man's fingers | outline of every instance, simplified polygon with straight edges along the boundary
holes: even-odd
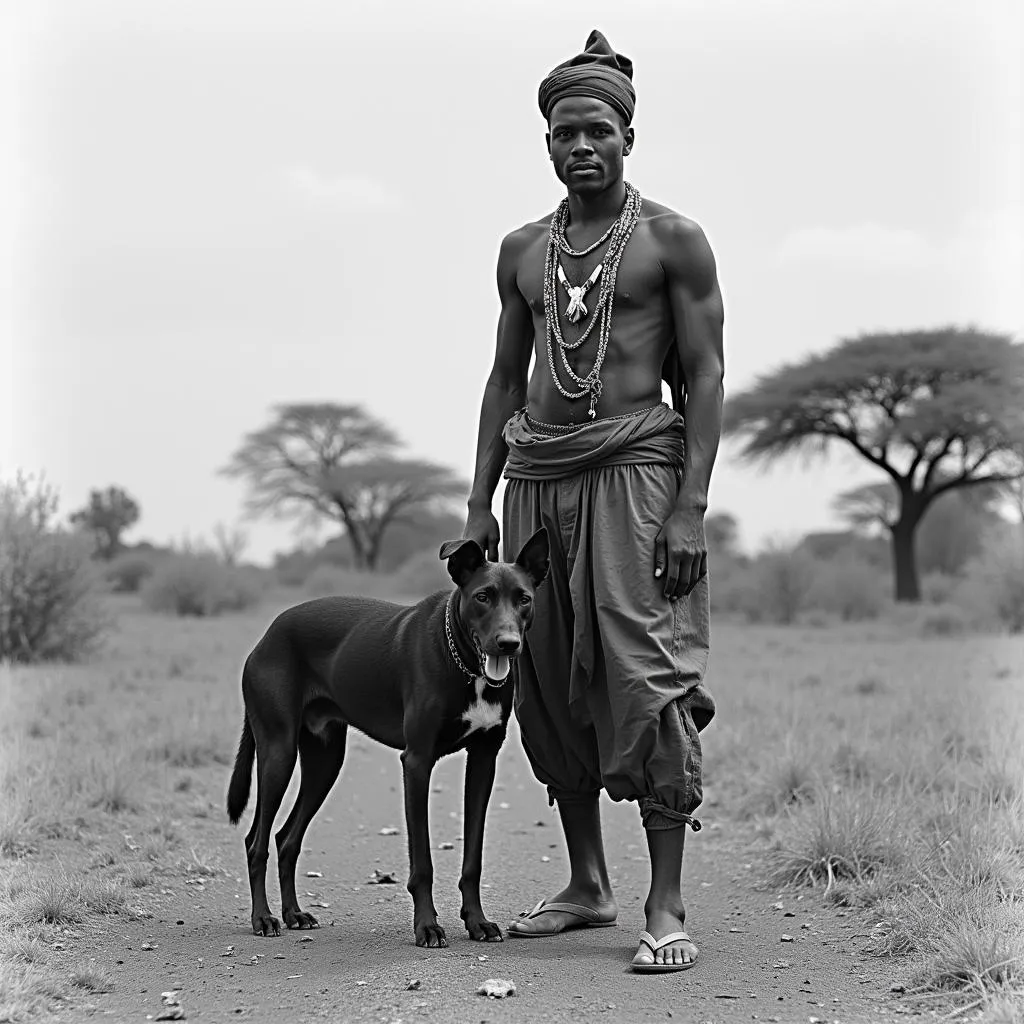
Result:
[[[667,567],[666,546],[666,542],[660,534],[656,539],[654,547],[654,577],[659,578],[663,576]]]
[[[489,539],[487,547],[487,557],[490,561],[497,562],[499,559],[498,547],[499,543],[499,536],[496,531]]]
[[[669,551],[667,557],[667,563],[664,588],[664,596],[670,599],[674,599],[676,590],[680,577],[682,569],[678,555],[674,552]]]
[[[684,596],[688,596],[697,586],[702,578],[707,575],[707,554],[705,551],[699,558],[694,557],[692,562],[691,573],[684,592]]]
[[[671,596],[674,599],[684,596],[689,592],[692,577],[694,570],[694,566],[697,561],[692,555],[685,553],[680,558],[677,584]]]

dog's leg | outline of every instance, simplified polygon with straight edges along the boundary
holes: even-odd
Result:
[[[295,885],[296,864],[307,827],[322,805],[338,776],[344,760],[348,727],[346,723],[333,723],[321,737],[302,729],[299,739],[299,754],[301,769],[301,785],[294,807],[285,824],[277,834],[278,867],[282,900],[282,917],[287,928],[310,928],[319,927],[315,916],[302,911],[298,904]]]
[[[252,927],[255,935],[280,935],[280,922],[271,914],[266,893],[266,873],[269,851],[269,841],[274,819],[279,809],[292,774],[296,758],[296,745],[293,735],[277,736],[272,740],[257,741],[257,799],[254,819],[246,839],[246,846],[252,903]]]
[[[402,754],[405,809],[409,848],[410,873],[407,887],[414,901],[414,927],[417,946],[448,947],[444,930],[437,922],[437,915],[432,898],[433,871],[430,850],[428,819],[429,786],[434,760],[432,756],[407,747]]]
[[[468,744],[464,796],[464,848],[462,872],[459,885],[462,895],[461,915],[471,938],[477,941],[503,941],[500,926],[487,920],[482,909],[480,894],[484,830],[486,811],[495,778],[496,759],[503,737],[496,738],[486,735]]]

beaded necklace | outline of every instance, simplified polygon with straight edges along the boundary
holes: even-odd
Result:
[[[569,213],[568,198],[563,198],[552,218],[545,260],[544,293],[547,357],[552,378],[559,393],[570,401],[590,395],[589,418],[596,419],[596,406],[602,392],[600,373],[610,340],[614,291],[619,265],[630,237],[639,219],[642,203],[638,190],[626,181],[626,199],[619,216],[601,238],[585,249],[577,251],[571,248],[565,234]],[[558,252],[577,258],[587,255],[607,240],[608,248],[602,262],[586,284],[570,292],[570,302],[567,314],[573,322],[586,315],[585,306],[581,311],[583,295],[600,273],[601,281],[599,295],[593,318],[575,342],[565,342],[558,319],[557,288],[559,281],[564,279]],[[566,353],[581,347],[586,341],[599,323],[598,347],[593,366],[585,376],[578,376],[570,366]],[[571,391],[562,384],[557,371],[554,356],[556,343],[566,375],[581,390]]]

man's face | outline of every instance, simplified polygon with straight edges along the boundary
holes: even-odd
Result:
[[[568,97],[557,102],[551,112],[547,137],[548,150],[557,176],[570,191],[584,195],[598,193],[622,179],[624,158],[630,151],[633,141],[633,130],[624,126],[621,116],[606,102],[586,97]]]

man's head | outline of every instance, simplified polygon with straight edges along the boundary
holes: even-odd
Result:
[[[633,131],[630,126],[635,106],[635,93],[632,83],[632,63],[629,58],[616,53],[602,34],[594,29],[588,38],[585,51],[554,68],[542,82],[538,94],[539,106],[548,123],[548,149],[558,177],[572,192],[599,192],[622,177],[623,161],[633,145]]]

